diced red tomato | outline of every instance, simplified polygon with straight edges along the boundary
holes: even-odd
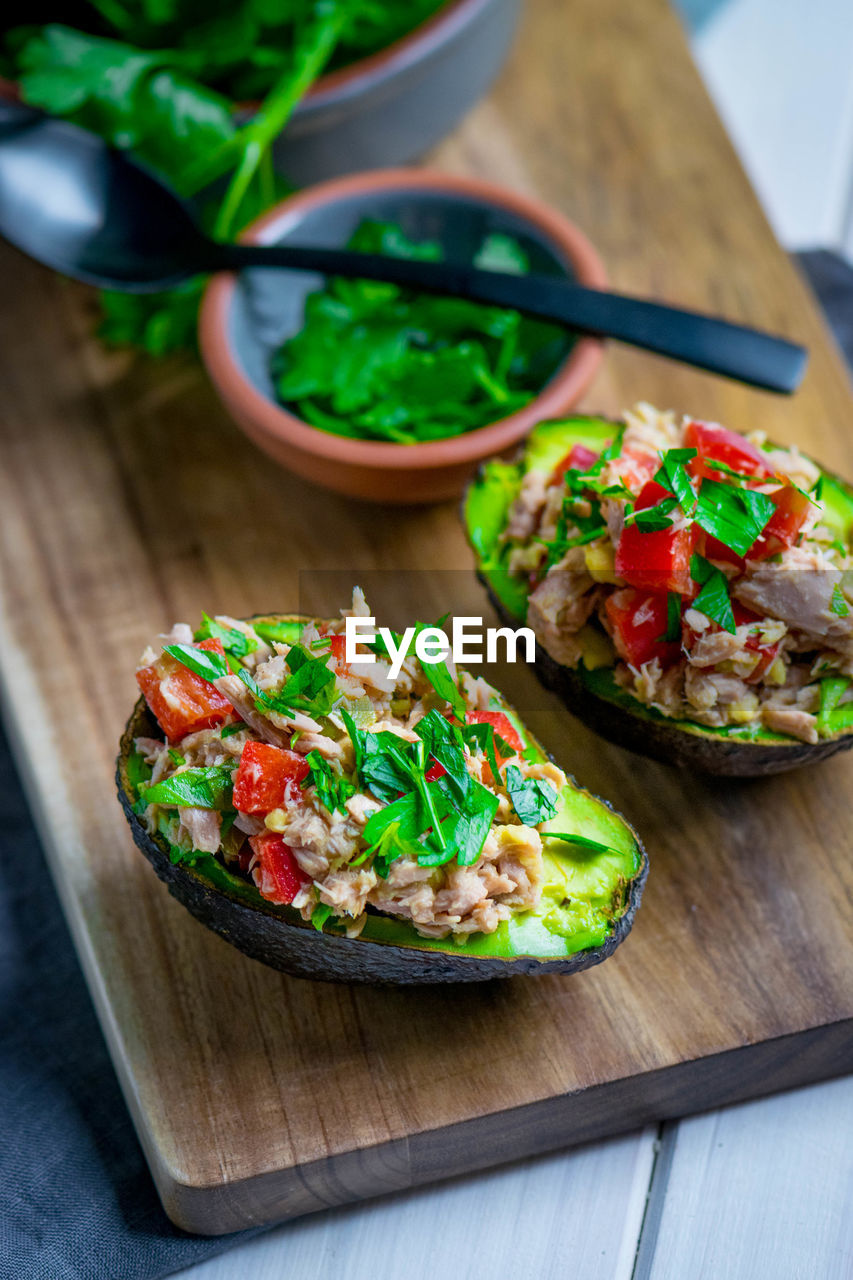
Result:
[[[798,489],[791,485],[784,485],[768,494],[776,507],[776,511],[762,533],[747,553],[747,558],[751,560],[763,559],[780,552],[793,545],[797,538],[811,506],[811,500]]]
[[[212,683],[192,672],[169,654],[163,653],[154,663],[137,671],[136,679],[150,709],[169,740],[175,742],[192,732],[221,726],[235,714],[231,704]],[[196,647],[225,656],[220,640],[212,638],[200,642]]]
[[[561,460],[554,469],[550,481],[551,485],[560,480],[567,470],[575,470],[586,473],[598,460],[599,454],[581,444],[575,444],[568,453]]]
[[[446,768],[436,761],[424,774],[425,780],[429,782],[435,781],[446,775]]]
[[[310,881],[310,877],[299,867],[292,849],[277,833],[265,832],[249,838],[249,843],[255,856],[252,875],[261,896],[274,903],[285,905],[291,903],[301,888]]]
[[[705,465],[706,459],[722,462],[739,473],[766,479],[773,474],[760,450],[739,434],[716,424],[692,421],[686,426],[684,441],[685,447],[698,449],[697,456],[686,465],[693,476],[725,480],[725,475]]]
[[[650,454],[626,444],[621,451],[617,464],[617,470],[625,486],[634,494],[639,494],[660,468],[660,457],[656,454]]]
[[[267,813],[299,800],[300,784],[311,770],[303,757],[295,752],[250,740],[243,749],[234,785],[234,807],[240,811],[249,814]]]
[[[488,724],[492,725],[494,732],[511,748],[512,754],[519,753],[524,750],[524,745],[517,731],[505,713],[497,711],[481,710],[477,711],[469,711],[466,716],[466,723],[471,724]],[[502,754],[496,745],[496,756],[499,766],[511,756]]]
[[[332,634],[327,637],[333,658],[334,657],[336,665],[340,665],[344,664],[346,655],[346,637],[342,634]]]
[[[668,621],[668,604],[666,595],[649,593],[626,587],[613,592],[606,600],[605,607],[615,647],[621,658],[636,668],[657,657],[664,668],[679,659],[681,648],[680,641],[668,642],[661,639],[666,633]]]
[[[745,568],[745,560],[725,544],[700,528],[697,532],[697,549],[701,555],[711,561],[735,566],[739,571],[743,572]]]
[[[746,649],[759,654],[759,661],[749,676],[745,677],[746,683],[758,683],[779,653],[779,642],[768,645],[762,645],[759,634],[747,636]],[[734,599],[732,604],[734,619],[737,626],[761,622],[760,617]]]
[[[690,561],[696,545],[696,528],[692,525],[679,529],[666,529],[655,532],[644,532],[633,522],[626,525],[620,536],[615,555],[615,573],[632,586],[654,592],[673,591],[683,595],[691,595]],[[668,495],[667,491],[654,481],[647,481],[636,500],[636,509],[651,508]]]

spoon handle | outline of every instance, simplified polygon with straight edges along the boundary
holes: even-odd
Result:
[[[572,284],[557,277],[486,271],[459,264],[416,261],[354,251],[284,245],[256,246],[208,243],[209,260],[200,266],[208,270],[234,270],[263,267],[282,267],[350,278],[366,278],[511,309],[557,323],[579,333],[612,338],[763,389],[784,393],[794,392],[802,380],[808,357],[807,349],[779,337],[704,314],[683,310],[654,302]]]

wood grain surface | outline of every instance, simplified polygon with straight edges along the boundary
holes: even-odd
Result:
[[[264,461],[227,420],[198,368],[186,359],[154,363],[102,349],[92,336],[93,297],[4,250],[0,390],[3,446],[0,647],[5,710],[55,875],[123,1086],[168,1213],[187,1229],[214,1233],[289,1216],[849,1070],[853,1062],[853,868],[849,801],[853,757],[839,758],[791,776],[738,784],[687,777],[604,745],[537,692],[532,728],[585,785],[610,797],[643,835],[653,867],[634,933],[611,961],[580,977],[512,981],[480,988],[415,991],[326,987],[285,978],[246,959],[195,923],[165,892],[134,848],[112,790],[113,753],[134,696],[133,663],[147,639],[176,619],[196,620],[202,608],[239,614],[299,607],[299,571],[337,569],[354,581],[370,570],[471,567],[454,506],[405,510],[358,506],[310,488]],[[434,157],[444,167],[486,175],[541,195],[578,221],[602,251],[615,286],[721,312],[807,342],[813,355],[802,393],[787,402],[623,349],[611,349],[586,406],[611,413],[640,398],[804,444],[839,472],[853,476],[852,402],[846,376],[809,292],[771,235],[689,59],[681,29],[663,0],[531,0],[517,48],[494,93]],[[415,576],[411,611],[423,612]],[[523,696],[533,677],[515,672]]]

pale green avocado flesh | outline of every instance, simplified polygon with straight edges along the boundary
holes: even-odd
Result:
[[[506,610],[521,623],[526,618],[528,587],[524,579],[509,575],[507,565],[509,546],[499,540],[526,472],[534,470],[550,473],[576,443],[599,453],[614,438],[619,424],[590,416],[541,423],[529,436],[523,453],[514,463],[496,459],[484,464],[465,497],[464,512],[467,534],[477,558],[479,571]],[[688,733],[731,740],[789,743],[797,740],[765,729],[713,728],[692,721],[672,719],[642,703],[617,684],[612,673],[615,656],[610,645],[611,665],[581,662],[577,673],[589,691],[643,719],[665,721]],[[822,499],[824,510],[823,521],[841,541],[849,544],[853,533],[853,490],[837,477],[823,471]],[[853,728],[853,704],[833,705],[849,682],[830,678],[822,682],[819,728],[827,737]]]
[[[555,960],[603,944],[628,906],[630,886],[643,869],[644,855],[632,828],[603,801],[581,789],[571,779],[561,793],[559,811],[542,829],[546,881],[538,910],[522,913],[501,924],[493,934],[476,933],[463,940],[422,938],[407,921],[370,913],[360,939],[441,952],[512,959],[521,956]],[[212,884],[218,891],[292,924],[304,924],[297,910],[273,904],[263,898],[250,880],[229,870],[216,856],[196,853],[190,863],[179,850],[172,849],[172,861],[181,861],[189,872]],[[544,760],[548,758],[513,710],[495,692],[490,705],[508,715],[533,758]],[[292,643],[299,638],[299,625],[289,622],[256,627],[265,639]],[[608,847],[604,852],[547,839],[548,830],[578,835]],[[128,758],[127,777],[135,791],[151,771],[136,752]],[[344,926],[329,918],[323,932],[342,932]],[[160,831],[161,842],[168,846],[166,832]]]

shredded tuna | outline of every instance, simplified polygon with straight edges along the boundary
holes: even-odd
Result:
[[[191,839],[193,848],[202,852],[215,853],[220,847],[221,815],[213,810],[190,807],[180,807],[178,812],[181,823]]]

